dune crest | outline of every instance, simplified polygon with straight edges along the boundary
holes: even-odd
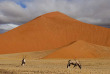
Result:
[[[21,52],[27,52],[38,51],[45,50],[54,49],[65,46],[74,41],[81,40],[83,40],[87,42],[96,44],[106,46],[110,46],[110,29],[94,25],[81,22],[66,15],[62,13],[58,12],[52,12],[40,16],[36,18],[31,21],[24,24],[14,29],[0,35],[0,54],[14,53]]]

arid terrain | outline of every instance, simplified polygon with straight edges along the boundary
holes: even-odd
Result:
[[[73,66],[71,66],[71,67],[67,69],[67,63],[69,59],[39,59],[39,57],[42,58],[48,54],[56,50],[48,50],[50,51],[45,51],[33,52],[22,53],[8,54],[0,55],[0,74],[109,74],[110,72],[110,59],[108,58],[104,59],[104,58],[97,59],[99,58],[93,59],[78,59],[81,65],[82,65],[82,69],[80,69],[77,67],[73,68]],[[25,57],[26,55],[26,64],[25,66],[21,66],[21,61],[24,55]],[[70,59],[73,60],[75,59]],[[45,52],[45,54],[43,53]]]
[[[52,12],[40,16],[20,26],[0,35],[0,74],[110,74],[110,29],[94,25],[81,22],[66,15],[62,13],[58,12]],[[77,67],[73,68],[71,65],[71,68],[67,69],[67,64],[69,59],[75,60],[74,59],[80,60],[79,61],[82,66],[82,70]],[[22,66],[21,67],[21,62],[23,58],[24,56],[26,60],[26,65]]]
[[[80,70],[78,67],[72,68],[72,65],[71,68],[67,69],[66,67],[68,59],[48,59],[50,60],[45,59],[29,60],[25,60],[27,61],[25,66],[21,66],[20,63],[21,65],[21,60],[15,60],[17,59],[10,60],[6,60],[0,59],[0,74],[109,74],[110,72],[110,60],[106,59],[79,59],[79,60],[82,65],[82,69]]]

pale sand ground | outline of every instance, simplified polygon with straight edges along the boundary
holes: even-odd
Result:
[[[79,59],[81,64],[82,64],[82,68],[81,70],[77,67],[73,69],[71,65],[71,68],[69,69],[67,69],[66,66],[68,59],[47,59],[31,60],[27,60],[26,65],[24,66],[20,66],[21,62],[21,60],[2,60],[4,59],[0,60],[0,74],[110,74],[110,60],[106,59]]]
[[[82,64],[82,68],[81,70],[77,67],[73,69],[71,65],[71,67],[72,68],[68,69],[66,67],[68,59],[38,59],[41,58],[54,51],[55,50],[50,50],[52,51],[46,51],[32,52],[22,53],[12,54],[0,55],[0,74],[110,74],[110,59],[79,59],[80,63]],[[21,66],[21,62],[23,55],[24,55],[28,56],[26,58],[26,64],[25,66]]]
[[[34,60],[42,58],[45,56],[46,56],[51,53],[57,50],[45,50],[47,51],[42,51],[28,52],[17,53],[9,54],[2,54],[0,55],[0,59],[7,59],[11,60],[14,59],[19,60],[26,56],[26,59],[32,59],[30,60],[34,59]]]

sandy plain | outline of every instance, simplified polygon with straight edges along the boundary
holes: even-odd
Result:
[[[39,59],[42,58],[43,58],[43,57],[51,52],[55,51],[54,50],[52,51],[47,51],[46,50],[44,55],[43,53],[45,52],[38,51],[40,52],[34,52],[20,53],[12,54],[0,55],[0,74],[110,74],[110,59],[108,58],[109,59],[102,58],[86,59],[88,58],[84,59],[85,58],[81,59],[78,59],[82,66],[82,69],[80,69],[77,67],[73,68],[73,66],[71,66],[68,70],[66,66],[67,66],[67,63],[69,59]],[[25,54],[27,56],[26,59],[26,64],[25,66],[21,66],[21,62],[22,58]],[[34,56],[32,55],[33,56],[29,56],[27,55],[31,54],[29,55],[34,54]],[[40,58],[39,57],[39,56],[42,56]],[[75,59],[70,59],[73,60]]]

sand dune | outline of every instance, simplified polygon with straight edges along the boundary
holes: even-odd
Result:
[[[70,45],[63,48],[59,49],[56,51],[52,53],[45,57],[43,58],[66,58],[64,59],[73,58],[103,58],[108,57],[109,59],[110,55],[110,47],[106,47],[93,44],[89,43],[88,43],[84,41],[78,40],[80,41],[77,41]]]
[[[99,45],[110,46],[110,29],[106,28],[105,28],[98,26],[93,25],[84,23],[74,19],[62,13],[58,12],[51,12],[53,13],[48,13],[38,17],[33,20],[18,27],[5,33],[0,35],[0,54],[12,53],[21,52],[28,52],[44,50],[54,49],[65,46],[74,41],[81,40],[88,41],[86,42],[97,44]]]

